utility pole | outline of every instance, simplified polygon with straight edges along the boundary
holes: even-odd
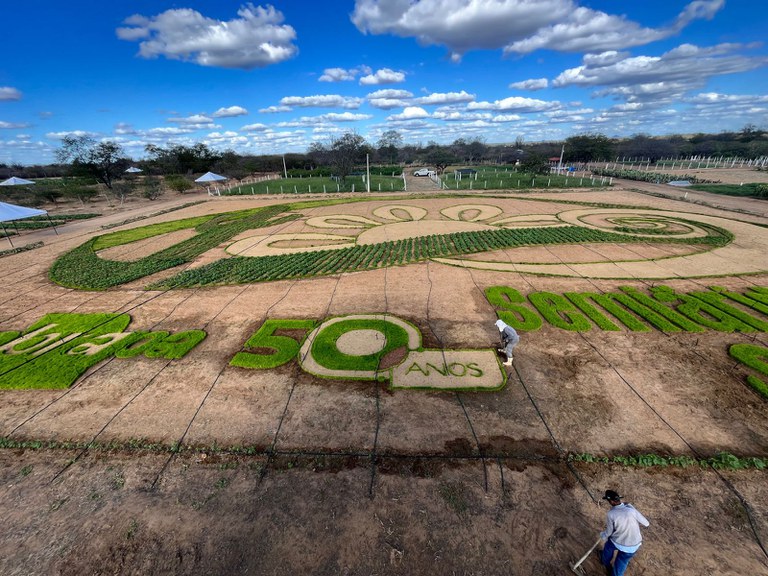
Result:
[[[563,163],[564,151],[564,146],[563,144],[561,151],[561,153],[558,166],[558,170],[557,172],[559,176],[562,172]]]
[[[366,188],[368,193],[370,193],[370,173],[369,158],[369,154],[366,154]]]
[[[282,158],[284,170],[284,178],[287,179],[287,169],[285,160],[285,156],[283,154]]]

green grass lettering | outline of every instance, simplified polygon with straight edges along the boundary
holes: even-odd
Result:
[[[642,305],[643,314],[638,310],[632,309],[645,318],[660,330],[667,332],[677,332],[681,331],[692,332],[703,332],[705,329],[658,301],[646,295],[631,287],[621,286],[620,290]],[[621,302],[629,306],[627,299],[621,299]],[[654,314],[647,314],[651,310]]]
[[[710,288],[712,291],[722,295],[729,299],[761,313],[768,315],[768,305],[765,304],[744,295],[730,291],[720,286],[711,286]]]
[[[311,320],[279,319],[267,319],[258,330],[247,341],[244,346],[245,350],[264,349],[273,351],[268,353],[238,352],[230,362],[231,366],[253,369],[265,369],[274,368],[285,364],[296,358],[307,333],[315,327],[316,322]],[[303,331],[300,341],[292,337],[275,334],[279,330]]]
[[[201,342],[207,335],[205,331],[201,330],[189,330],[154,339],[149,345],[148,349],[144,353],[144,357],[151,358],[180,359]]]
[[[514,328],[520,330],[533,331],[541,328],[542,322],[541,317],[528,307],[524,297],[516,290],[512,288],[503,286],[488,287],[485,291],[485,296],[489,303],[498,308],[497,313],[500,319]]]
[[[763,332],[768,332],[768,323],[755,317],[750,314],[738,309],[723,302],[726,297],[725,295],[712,292],[694,292],[687,295],[701,300],[709,305],[718,309],[729,316],[737,319],[741,322],[748,325],[757,330]]]
[[[740,321],[717,308],[699,299],[685,294],[681,294],[666,286],[659,286],[651,289],[653,297],[659,301],[671,304],[683,315],[700,325],[718,331],[731,333],[735,331],[746,332],[755,332],[754,328]]]
[[[536,292],[528,295],[529,300],[549,323],[556,327],[572,331],[583,332],[591,330],[592,325],[578,309],[574,305],[561,295],[549,292]]]

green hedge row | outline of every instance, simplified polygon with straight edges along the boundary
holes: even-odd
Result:
[[[420,261],[432,258],[451,257],[518,246],[607,242],[626,242],[633,239],[625,235],[573,226],[533,229],[502,229],[434,235],[332,250],[328,249],[294,254],[254,257],[239,257],[221,260],[180,274],[152,285],[151,289],[195,287],[208,285],[248,283],[359,271]]]
[[[726,452],[721,452],[713,457],[700,459],[687,456],[662,456],[654,454],[649,454],[633,456],[615,456],[601,457],[586,453],[570,454],[568,460],[574,462],[609,464],[617,464],[629,467],[679,467],[684,468],[692,466],[699,466],[703,468],[710,467],[717,469],[733,470],[752,469],[765,470],[768,466],[768,458],[752,457],[741,458]]]

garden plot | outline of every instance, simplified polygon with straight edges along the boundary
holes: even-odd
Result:
[[[53,390],[0,388],[0,435],[4,438],[2,495],[9,528],[0,542],[0,571],[12,574],[25,554],[33,572],[82,573],[121,564],[130,572],[222,573],[256,565],[260,571],[420,573],[483,570],[488,573],[562,573],[595,539],[605,513],[592,503],[608,486],[623,490],[653,522],[633,569],[650,573],[759,573],[767,566],[736,490],[746,499],[759,539],[768,539],[760,465],[768,456],[768,402],[746,379],[768,376],[728,354],[732,344],[768,345],[766,230],[753,218],[737,221],[732,213],[687,213],[684,205],[634,208],[574,202],[558,195],[547,198],[499,197],[369,198],[270,206],[264,213],[253,199],[217,203],[226,215],[211,214],[210,202],[166,217],[190,222],[111,237],[115,247],[69,243],[45,256],[61,286],[47,282],[45,266],[24,273],[23,254],[3,259],[19,288],[38,287],[0,305],[4,377],[12,357],[38,365],[44,383],[47,367],[87,362],[86,351],[104,351],[67,386]],[[18,346],[31,326],[51,314],[126,314],[130,322],[94,336],[54,325]],[[522,336],[512,368],[502,367],[496,354],[498,316],[516,322]],[[179,241],[128,262],[108,259],[106,251],[149,241],[157,229]],[[731,487],[699,461],[733,466]],[[206,338],[180,351],[184,333],[204,332]],[[47,553],[14,547],[23,533]],[[643,469],[629,460],[649,453],[658,465]],[[328,248],[327,237],[343,237],[349,246]],[[597,265],[622,270],[615,276],[593,273]],[[641,266],[670,272],[642,277]],[[163,269],[174,273],[145,288]],[[697,556],[673,554],[681,546]],[[110,290],[85,293],[76,286]]]

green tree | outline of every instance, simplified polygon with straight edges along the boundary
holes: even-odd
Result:
[[[567,161],[588,162],[602,160],[606,160],[613,157],[613,143],[607,136],[600,134],[583,134],[570,137],[565,141],[565,149]]]
[[[403,145],[403,139],[401,134],[395,130],[386,130],[381,136],[377,144],[379,154],[393,164],[397,162],[398,150]]]
[[[70,163],[78,172],[85,172],[95,177],[97,181],[103,183],[108,189],[112,190],[114,181],[120,178],[129,163],[120,145],[114,142],[106,141],[97,143],[94,139],[87,136],[65,136],[62,140],[62,148],[55,153],[60,163]]]
[[[330,162],[337,176],[343,181],[352,171],[356,164],[362,161],[369,148],[364,138],[356,133],[349,132],[332,142],[330,148]]]
[[[532,153],[525,156],[521,161],[519,167],[521,172],[533,174],[548,174],[550,171],[550,166],[548,160],[539,154]]]
[[[178,174],[172,174],[165,177],[165,185],[169,188],[179,193],[182,193],[194,187],[193,183],[188,179],[182,175]]]

